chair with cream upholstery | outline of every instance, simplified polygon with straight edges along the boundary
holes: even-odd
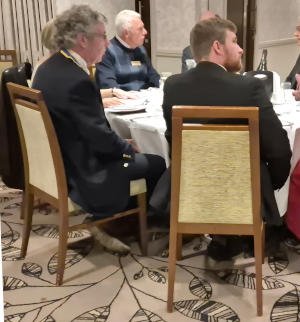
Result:
[[[25,212],[25,222],[21,253],[22,258],[26,256],[29,237],[32,226],[33,204],[34,195],[41,198],[59,210],[59,231],[58,262],[56,284],[61,286],[63,279],[67,247],[68,232],[80,229],[87,229],[93,226],[114,220],[118,218],[139,213],[141,249],[143,254],[146,254],[147,250],[146,217],[146,184],[145,179],[134,180],[130,182],[130,195],[137,196],[138,204],[136,208],[124,211],[104,219],[72,226],[69,225],[69,213],[77,208],[68,197],[68,194],[65,171],[59,145],[54,128],[41,92],[36,90],[12,83],[7,84],[16,117],[19,131],[24,162],[25,180],[25,197],[23,201]]]
[[[0,76],[5,69],[6,69],[17,65],[17,61],[16,52],[15,50],[0,50]]]
[[[171,196],[171,213],[169,255],[169,275],[167,308],[169,313],[173,311],[173,301],[176,261],[181,259],[182,234],[197,234],[254,235],[256,279],[257,314],[262,316],[262,272],[264,237],[264,226],[260,214],[261,205],[260,194],[260,169],[258,107],[224,107],[192,106],[174,106],[172,117],[172,151]],[[199,124],[201,119],[213,119],[214,124]],[[238,119],[240,124],[232,124],[234,119]]]

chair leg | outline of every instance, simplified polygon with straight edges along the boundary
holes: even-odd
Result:
[[[263,254],[262,245],[262,232],[259,228],[259,232],[254,235],[254,245],[255,257],[256,277],[256,288],[257,308],[257,314],[258,316],[262,316],[263,312],[262,289],[262,258]]]
[[[262,247],[262,264],[264,264],[265,254],[265,224],[266,223],[262,222],[262,232],[261,236],[262,240],[261,239]]]
[[[169,246],[169,257],[168,278],[168,289],[167,306],[167,310],[169,313],[173,312],[173,308],[174,288],[175,279],[176,265],[176,260],[178,240],[178,236],[177,231],[176,231],[171,227],[170,231]]]
[[[23,190],[22,196],[23,200],[21,206],[20,219],[24,219],[25,217],[25,210],[26,212],[25,207],[25,201],[24,203],[25,197],[25,190]]]
[[[58,260],[57,266],[57,270],[56,283],[57,287],[63,283],[63,279],[65,266],[65,262],[67,249],[68,231],[68,213],[61,210],[60,214],[59,235],[58,255],[57,262]]]
[[[138,205],[139,209],[140,209],[139,214],[139,218],[140,236],[141,252],[143,256],[146,256],[147,254],[148,243],[147,224],[146,202],[146,193],[141,194],[137,195]]]
[[[182,234],[177,234],[177,243],[176,254],[176,258],[178,261],[182,259]]]
[[[23,234],[21,250],[21,257],[25,258],[27,251],[29,238],[32,226],[33,206],[34,199],[34,195],[33,194],[28,192],[27,188],[23,193],[23,198],[21,210],[21,215],[22,217],[22,214],[25,219],[23,230]]]

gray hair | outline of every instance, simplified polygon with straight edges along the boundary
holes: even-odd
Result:
[[[56,33],[55,39],[57,47],[60,49],[64,48],[67,49],[73,49],[76,43],[76,38],[78,34],[83,33],[89,38],[93,38],[93,28],[96,24],[101,23],[106,24],[107,20],[105,16],[99,12],[93,10],[87,5],[73,5],[71,8],[65,11],[58,16],[55,21]]]
[[[48,21],[44,26],[41,33],[41,42],[44,47],[45,47],[52,53],[56,52],[58,49],[55,39],[56,29],[53,18],[52,19]]]
[[[212,46],[215,40],[218,40],[220,43],[225,44],[226,30],[230,30],[236,34],[237,28],[234,23],[229,20],[218,18],[212,18],[205,20],[201,21],[195,25],[191,31],[190,36],[190,41],[192,54],[196,62],[197,63],[209,55]]]
[[[120,37],[122,36],[124,28],[125,29],[130,29],[132,20],[137,19],[137,18],[141,19],[141,15],[135,11],[129,10],[124,10],[120,12],[119,12],[116,17],[115,20],[115,26],[117,35]]]

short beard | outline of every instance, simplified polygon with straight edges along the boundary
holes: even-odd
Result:
[[[228,72],[235,73],[239,72],[240,70],[241,72],[242,66],[242,65],[240,61],[238,62],[237,62],[233,64],[232,63],[226,64],[224,66]]]

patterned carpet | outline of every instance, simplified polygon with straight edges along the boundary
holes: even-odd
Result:
[[[23,259],[19,258],[21,244],[22,222],[19,218],[21,194],[3,189],[0,193],[0,201],[3,272],[3,288],[5,321],[20,321],[65,322],[69,321],[134,322],[149,321],[153,322],[164,321],[270,321],[300,321],[299,301],[300,297],[300,250],[288,248],[283,244],[277,257],[267,257],[263,268],[264,276],[263,284],[264,316],[259,319],[256,314],[254,259],[241,257],[232,262],[224,262],[217,264],[203,254],[207,245],[206,239],[196,238],[185,243],[183,248],[185,258],[177,264],[174,311],[171,315],[166,312],[167,277],[167,233],[153,230],[149,233],[150,247],[150,256],[141,258],[136,240],[126,240],[132,244],[132,253],[123,258],[106,252],[96,243],[87,231],[73,232],[70,236],[71,243],[68,249],[64,285],[60,287],[54,286],[57,263],[57,230],[51,223],[56,214],[50,207],[43,207],[36,211],[33,231],[30,238],[27,257]],[[77,215],[75,220],[82,220]]]

